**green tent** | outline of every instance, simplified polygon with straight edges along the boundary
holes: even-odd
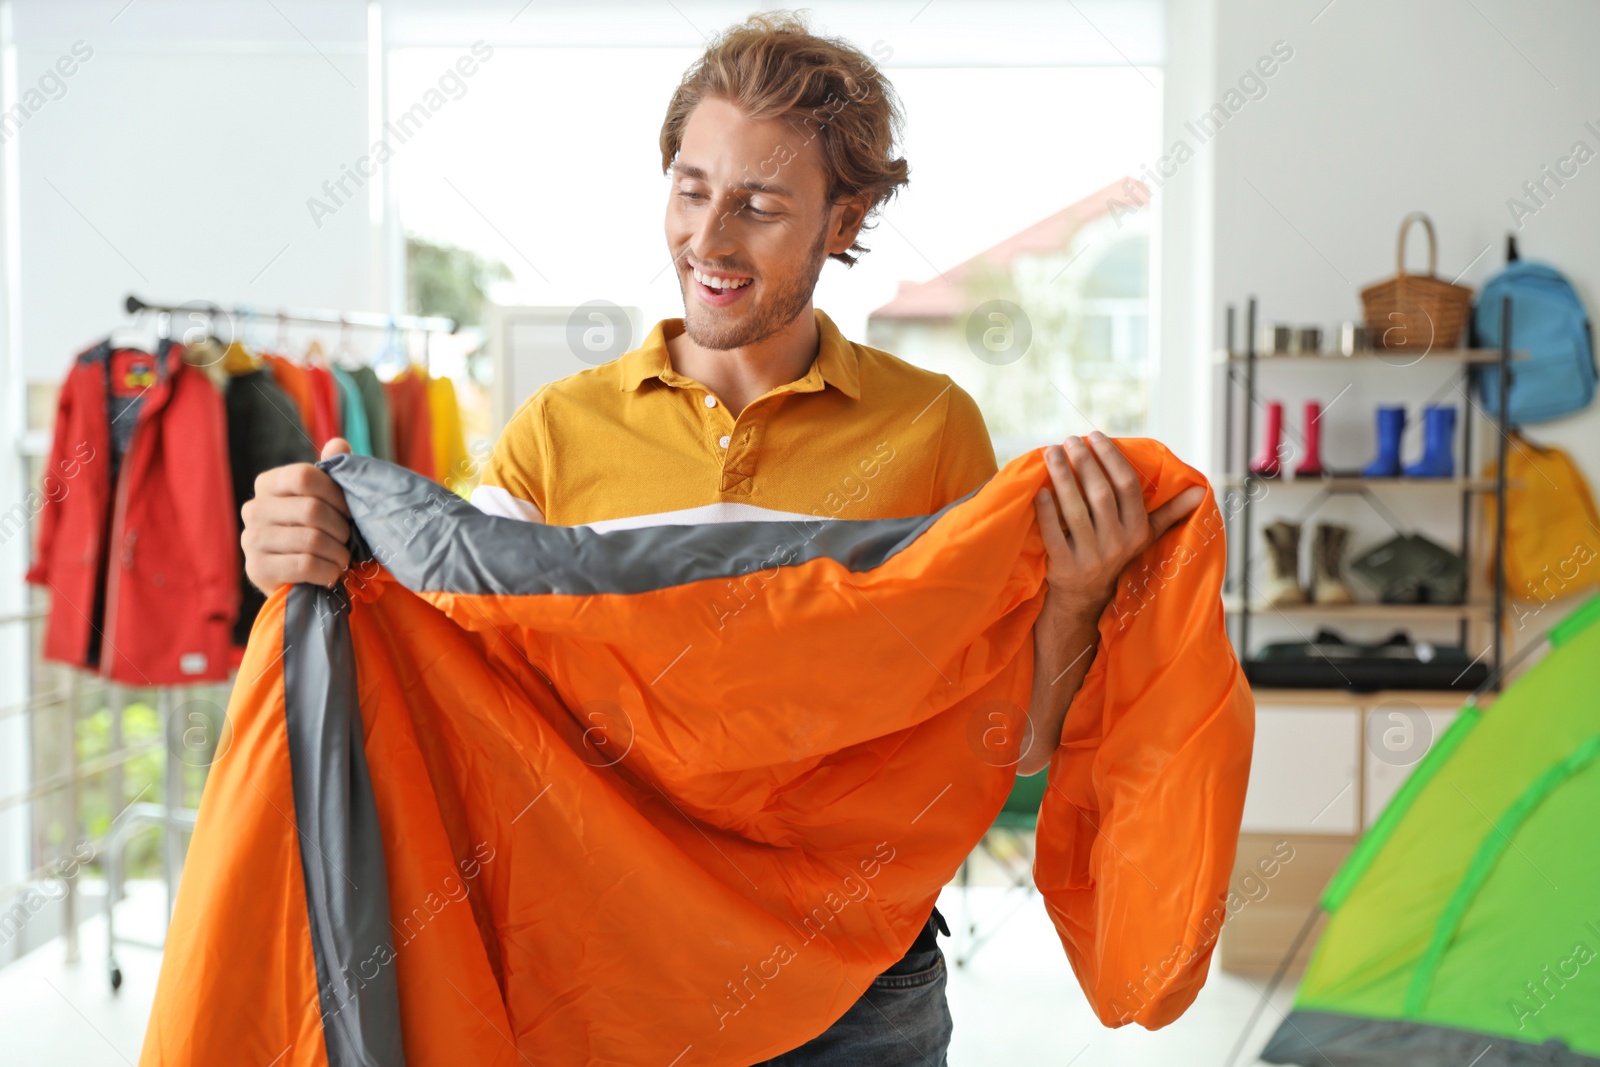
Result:
[[[1269,1063],[1327,1067],[1402,1065],[1409,1067],[1600,1067],[1600,598],[1595,598],[1549,632],[1550,652],[1483,711],[1471,700],[1362,840],[1320,898],[1329,920],[1297,993],[1296,1005],[1260,1056]]]

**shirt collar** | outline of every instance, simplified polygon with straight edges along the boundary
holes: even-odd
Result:
[[[819,352],[806,374],[788,387],[795,392],[819,391],[830,384],[854,400],[860,397],[859,363],[854,344],[844,337],[832,320],[821,309],[813,309],[819,336]],[[694,384],[693,380],[677,372],[671,365],[666,342],[668,337],[680,334],[684,328],[683,318],[660,320],[639,347],[625,354],[618,361],[620,390],[635,392],[644,381],[656,378],[671,386]]]

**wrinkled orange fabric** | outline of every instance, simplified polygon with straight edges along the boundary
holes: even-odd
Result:
[[[1037,451],[1019,458],[876,569],[855,574],[827,559],[770,569],[732,618],[712,607],[728,594],[722,579],[627,595],[501,597],[409,592],[385,573],[347,579],[361,712],[388,869],[395,967],[407,1064],[751,1064],[799,1045],[829,1026],[912,941],[935,898],[991,822],[1010,788],[1032,673],[1031,627],[1043,600],[1044,556],[1031,498],[1048,477]],[[1101,645],[1069,713],[1039,820],[1036,880],[1084,992],[1104,1023],[1164,1026],[1183,1012],[1203,984],[1233,859],[1251,751],[1254,709],[1225,630],[1219,597],[1225,557],[1219,512],[1209,491],[1203,505],[1132,564],[1100,624]],[[211,770],[178,901],[141,1064],[326,1064],[286,751],[281,591],[260,614],[229,709],[233,737]],[[1118,441],[1143,478],[1151,508],[1204,479],[1151,440]]]

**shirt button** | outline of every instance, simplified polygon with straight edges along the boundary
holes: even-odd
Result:
[[[730,435],[724,435],[718,440],[721,447],[725,448],[729,447],[731,439]]]
[[[717,400],[714,395],[707,394],[704,399],[705,405],[709,408],[714,408],[717,404]]]

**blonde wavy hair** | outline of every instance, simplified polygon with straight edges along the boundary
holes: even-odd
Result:
[[[863,195],[867,201],[866,219],[870,220],[890,197],[909,182],[909,163],[894,154],[905,120],[895,91],[870,58],[845,40],[813,35],[802,13],[787,11],[759,12],[720,34],[688,70],[672,96],[660,134],[663,173],[668,173],[681,148],[684,128],[695,107],[708,96],[727,100],[754,119],[780,117],[803,129],[805,138],[817,137],[829,184],[828,204]],[[830,256],[851,267],[868,250],[858,238],[849,250]]]

